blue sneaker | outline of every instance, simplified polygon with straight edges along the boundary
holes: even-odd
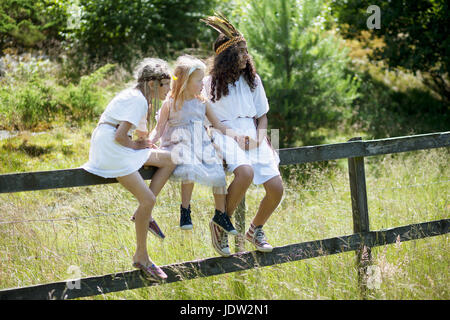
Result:
[[[230,219],[228,215],[226,212],[222,212],[218,210],[215,210],[215,214],[211,221],[213,223],[227,233],[233,235],[238,235],[237,231],[232,224]]]
[[[180,205],[180,228],[184,230],[191,230],[193,227],[190,214],[191,213],[190,206],[186,209],[184,208]]]

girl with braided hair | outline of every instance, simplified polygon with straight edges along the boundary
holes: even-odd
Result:
[[[147,275],[156,279],[167,279],[165,272],[150,260],[147,250],[147,229],[161,238],[165,237],[152,217],[152,210],[155,204],[157,196],[168,179],[175,167],[169,152],[155,149],[149,138],[142,135],[138,140],[132,140],[132,132],[139,128],[141,132],[146,131],[146,119],[150,120],[154,110],[159,102],[158,99],[164,99],[169,90],[170,80],[170,73],[167,63],[161,59],[146,58],[138,67],[135,73],[137,83],[134,87],[123,90],[112,99],[101,116],[99,122],[92,135],[88,162],[81,167],[91,173],[106,178],[114,178],[137,198],[139,205],[134,215],[137,247],[133,259],[133,266],[141,270]],[[138,170],[143,166],[153,166],[157,168],[148,187]]]
[[[211,100],[212,109],[221,122],[240,134],[236,140],[215,131],[213,137],[215,143],[220,149],[227,166],[227,171],[234,174],[234,178],[227,191],[226,208],[228,215],[232,215],[251,183],[264,185],[266,193],[248,230],[244,237],[253,244],[259,252],[270,252],[273,248],[268,242],[262,228],[281,201],[283,190],[282,180],[278,169],[279,159],[278,155],[271,146],[266,134],[268,122],[267,115],[269,106],[262,82],[256,71],[251,57],[248,52],[245,38],[223,15],[217,14],[201,20],[220,33],[213,46],[215,53],[212,59],[212,66],[208,76],[204,78],[204,95]],[[227,246],[227,237],[226,233],[221,232],[215,241]]]

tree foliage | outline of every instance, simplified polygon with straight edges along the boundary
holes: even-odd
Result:
[[[67,14],[67,7],[64,1],[60,0],[2,0],[0,3],[0,55],[2,55],[3,50],[7,48],[15,48],[19,50],[27,49],[31,48],[46,49],[50,47],[57,47],[63,39],[60,32],[66,28]]]
[[[208,13],[214,5],[215,1],[203,0],[105,0],[101,1],[93,0],[80,0],[78,4],[81,10],[79,25],[70,32],[70,40],[73,50],[75,58],[80,51],[85,54],[86,62],[90,64],[109,62],[116,62],[126,67],[130,68],[137,57],[144,55],[168,56],[177,50],[193,47],[198,47],[201,33],[199,18]]]
[[[448,76],[450,64],[450,17],[449,2],[445,0],[390,1],[386,0],[373,2],[369,0],[334,0],[331,4],[334,13],[342,27],[343,34],[348,37],[360,37],[363,31],[370,31],[371,38],[380,37],[384,40],[385,45],[375,50],[372,55],[372,60],[384,60],[391,69],[400,67],[415,72],[419,71],[424,74],[430,74],[429,78],[425,77],[425,83],[448,103],[450,102],[450,85]],[[368,30],[366,22],[370,14],[365,11],[372,3],[378,5],[381,10],[381,24],[380,29]]]
[[[258,72],[262,77],[271,108],[269,114],[271,128],[280,128],[280,148],[299,143],[309,144],[322,142],[320,137],[313,137],[312,132],[321,127],[335,127],[338,121],[347,111],[350,104],[357,97],[358,82],[347,69],[349,61],[347,51],[343,49],[339,40],[332,34],[327,33],[323,28],[325,11],[321,1],[315,0],[266,0],[258,1],[254,0],[249,2],[242,2],[242,18],[239,26],[249,44],[249,51],[253,55]]]

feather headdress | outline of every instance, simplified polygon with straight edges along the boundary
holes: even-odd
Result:
[[[223,14],[215,12],[214,16],[210,16],[204,19],[199,19],[220,33],[224,34],[229,40],[221,45],[216,50],[216,54],[218,55],[225,50],[231,46],[239,42],[244,41],[245,43],[245,39],[243,36],[228,20]]]

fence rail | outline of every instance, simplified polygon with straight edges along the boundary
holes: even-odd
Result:
[[[442,133],[436,133],[402,137],[391,138],[365,141],[351,141],[343,143],[321,145],[279,149],[280,165],[285,165],[359,157],[363,157],[402,152],[444,147],[450,146],[450,132],[444,132]],[[116,178],[110,178],[106,179],[92,174],[80,168],[49,171],[18,173],[0,175],[0,193],[8,193],[49,189],[86,186],[113,183],[117,183]],[[150,167],[148,168],[143,168],[139,171],[145,180],[150,179],[155,171],[155,168]]]
[[[162,266],[163,270],[168,274],[168,278],[164,283],[168,283],[221,274],[301,260],[321,256],[356,250],[358,265],[363,272],[366,265],[361,262],[364,249],[369,249],[369,261],[371,247],[441,235],[449,232],[450,219],[445,219],[374,231],[370,230],[365,186],[364,157],[403,152],[445,147],[450,146],[450,132],[428,134],[366,141],[352,139],[348,142],[343,143],[293,148],[279,150],[281,165],[286,165],[348,158],[354,227],[354,234],[276,247],[271,253],[249,252],[239,252],[227,258],[217,257],[197,260]],[[66,281],[0,290],[0,299],[68,299],[157,285],[162,283],[143,278],[139,270],[84,278],[80,279],[80,289],[71,289]],[[81,169],[55,170],[54,171],[21,173],[0,175],[0,193],[6,193],[116,183],[117,179],[106,179],[95,176]],[[150,180],[156,168],[143,168],[139,171],[144,178]],[[235,219],[243,220],[244,215],[240,211]],[[237,223],[243,229],[243,221]]]

